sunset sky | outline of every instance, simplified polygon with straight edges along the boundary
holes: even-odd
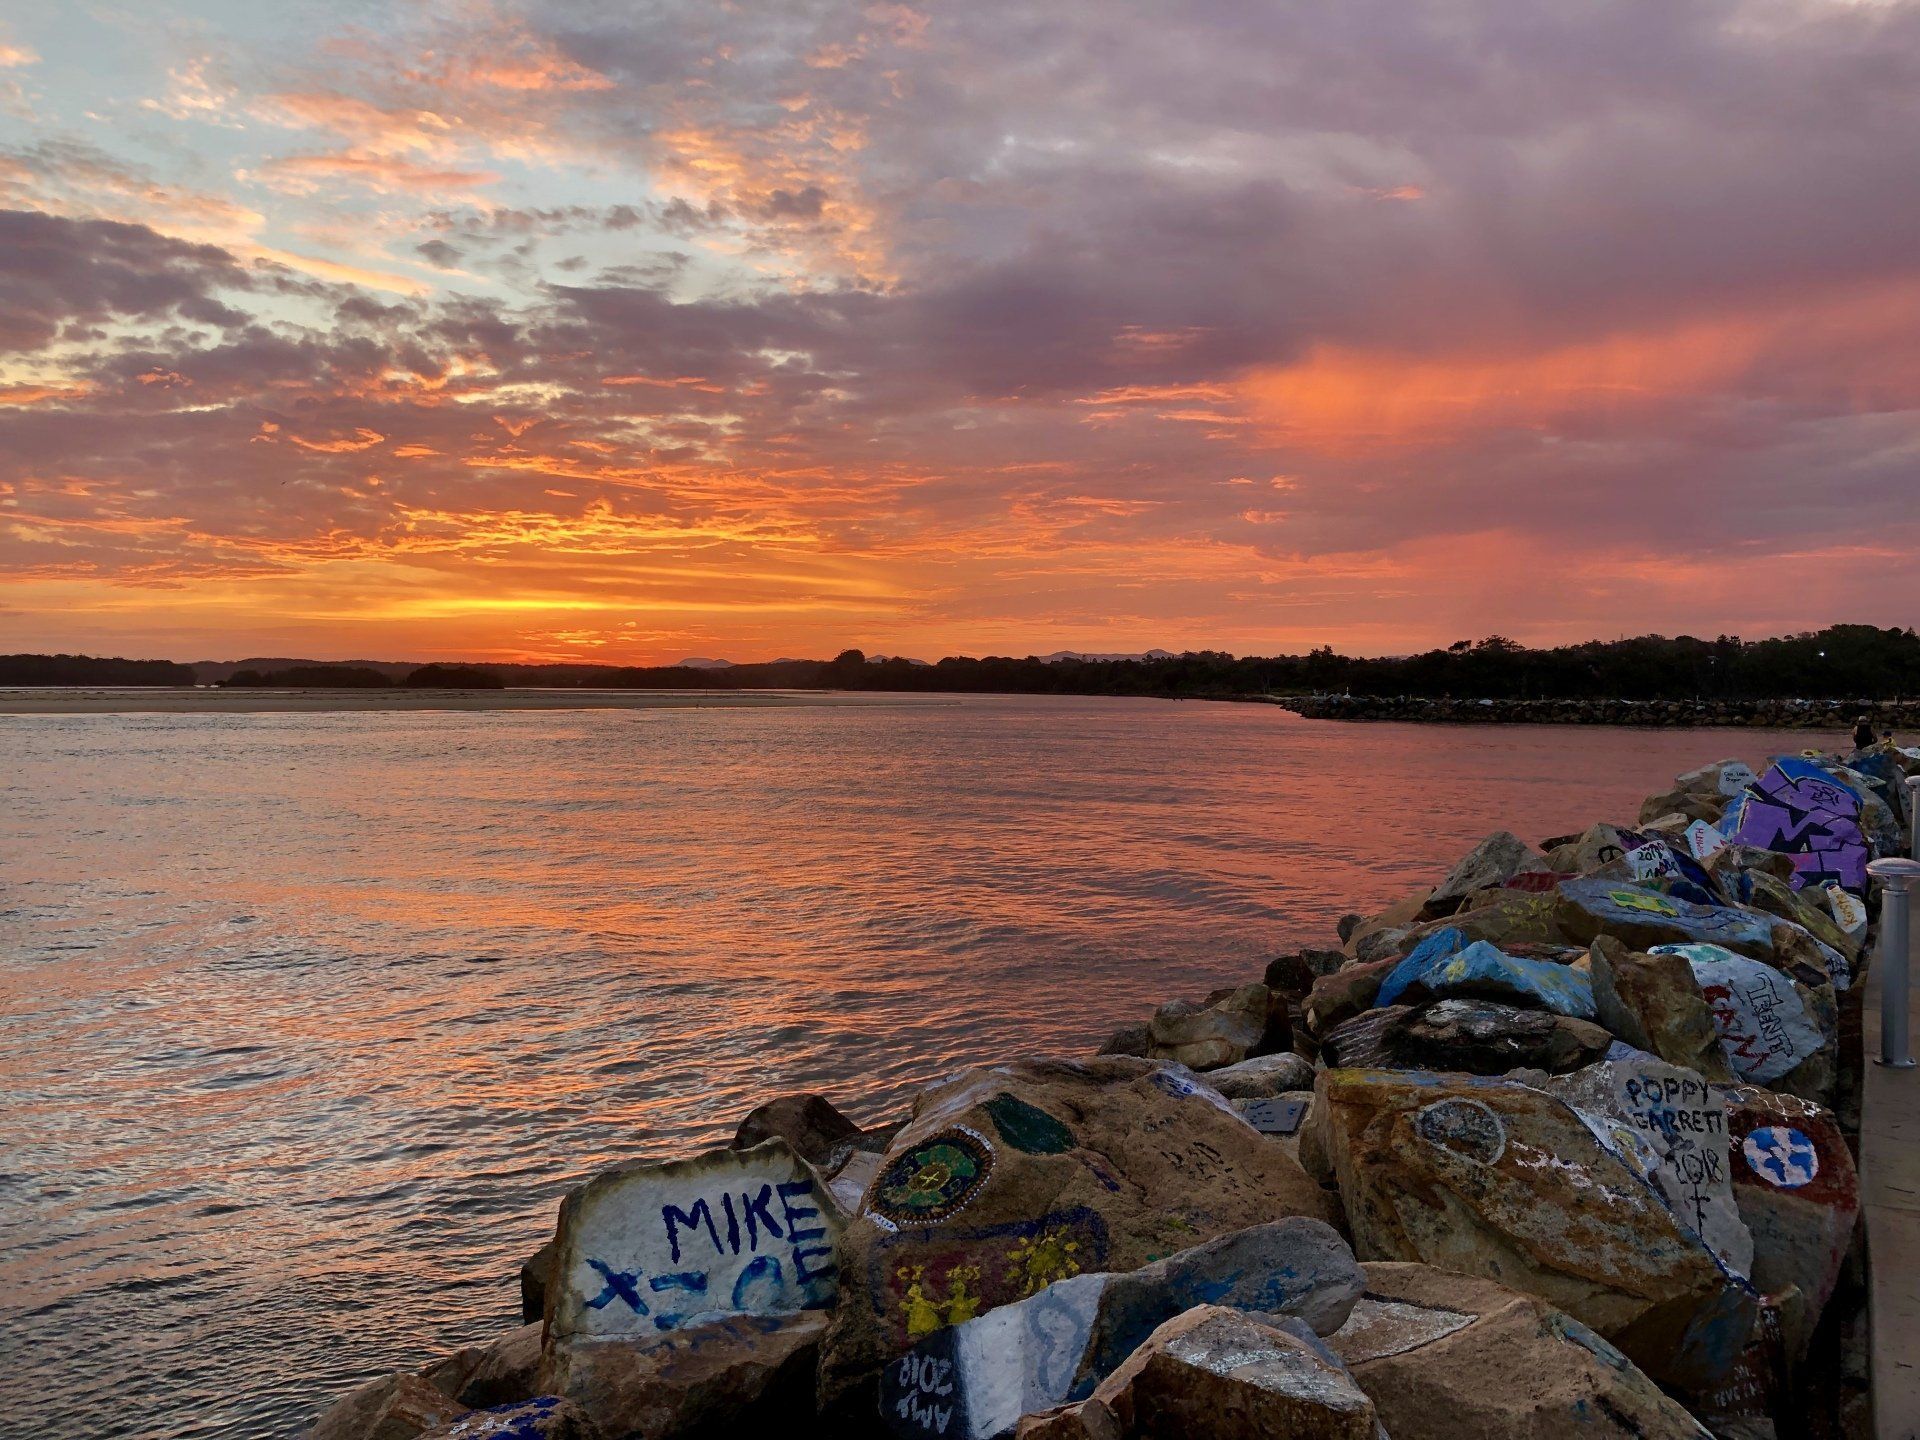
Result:
[[[1760,635],[1847,621],[1908,625],[1920,617],[1920,5],[1859,0],[1097,0],[929,5],[650,0],[71,0],[0,10],[0,647],[201,659],[267,655],[647,661],[829,654],[846,645],[906,655],[1203,647],[1396,653],[1497,631],[1534,643],[1647,632]]]

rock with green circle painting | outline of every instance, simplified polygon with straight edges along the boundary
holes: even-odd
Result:
[[[921,1094],[839,1242],[840,1294],[821,1356],[820,1391],[823,1407],[871,1414],[881,1367],[937,1331],[1037,1293],[1056,1281],[1089,1272],[1131,1270],[1221,1234],[1297,1214],[1337,1224],[1336,1205],[1282,1148],[1265,1141],[1213,1088],[1181,1066],[1118,1056],[1085,1061],[1029,1060],[967,1071]]]
[[[1758,1296],[1676,1215],[1646,1176],[1651,1163],[1563,1100],[1517,1082],[1422,1072],[1340,1070],[1323,1073],[1316,1108],[1324,1112],[1325,1140],[1360,1259],[1414,1261],[1511,1285],[1566,1311],[1619,1347],[1655,1380],[1686,1393],[1707,1394],[1728,1381],[1742,1357],[1758,1316]]]

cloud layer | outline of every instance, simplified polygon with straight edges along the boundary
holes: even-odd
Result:
[[[849,642],[897,654],[1195,645],[1400,651],[1494,630],[1539,642],[1656,629],[1755,634],[1848,619],[1910,624],[1919,600],[1920,208],[1920,4],[1816,0],[1542,6],[1507,0],[1013,6],[496,4],[440,0],[368,30],[307,10],[244,30],[186,8],[115,45],[72,17],[0,33],[0,625],[6,648],[646,659],[827,652]]]

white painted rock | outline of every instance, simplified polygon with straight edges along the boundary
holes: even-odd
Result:
[[[733,1313],[779,1314],[828,1308],[837,1294],[834,1245],[843,1223],[839,1210],[811,1170],[783,1140],[775,1139],[745,1150],[720,1149],[683,1161],[629,1164],[604,1172],[570,1194],[562,1205],[546,1319],[548,1345],[577,1338],[647,1337]]]
[[[1825,1037],[1791,979],[1767,965],[1712,944],[1656,945],[1651,953],[1676,953],[1687,959],[1715,1020],[1730,1065],[1738,1078],[1762,1086],[1787,1074],[1823,1049]]]
[[[1542,1077],[1534,1083],[1570,1102],[1605,1139],[1615,1142],[1623,1152],[1647,1159],[1646,1177],[1681,1222],[1696,1232],[1732,1271],[1745,1277],[1752,1272],[1754,1241],[1740,1214],[1729,1171],[1727,1110],[1723,1096],[1697,1073],[1648,1055],[1598,1063],[1561,1077]]]

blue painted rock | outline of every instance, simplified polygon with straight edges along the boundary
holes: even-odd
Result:
[[[645,1337],[573,1340],[548,1344],[538,1381],[540,1392],[568,1398],[588,1416],[604,1440],[670,1440],[677,1436],[747,1433],[759,1430],[805,1432],[813,1416],[814,1373],[826,1316],[812,1312],[789,1315],[736,1315]]]
[[[1500,1080],[1391,1071],[1325,1071],[1315,1109],[1324,1112],[1325,1141],[1345,1204],[1356,1251],[1363,1259],[1416,1261],[1517,1286],[1574,1316],[1616,1344],[1658,1382],[1698,1392],[1720,1383],[1735,1365],[1755,1321],[1757,1298],[1667,1206],[1633,1161],[1564,1101],[1525,1085]]]
[[[922,1093],[841,1240],[842,1292],[821,1356],[822,1408],[847,1406],[870,1415],[881,1367],[937,1331],[1038,1293],[1055,1282],[1088,1272],[1135,1269],[1212,1237],[1296,1214],[1332,1222],[1338,1207],[1286,1152],[1250,1127],[1216,1091],[1182,1068],[1120,1056],[1087,1061],[1027,1060],[968,1071]]]
[[[1328,1342],[1375,1405],[1382,1426],[1394,1440],[1557,1440],[1576,1435],[1591,1440],[1708,1440],[1708,1433],[1679,1403],[1666,1395],[1620,1351],[1578,1321],[1543,1302],[1492,1281],[1410,1263],[1370,1262],[1364,1266],[1368,1288],[1343,1327]]]
[[[370,1381],[341,1398],[323,1412],[308,1435],[308,1440],[409,1440],[468,1413],[467,1408],[416,1374],[394,1374]]]
[[[1732,1076],[1714,1017],[1685,956],[1636,952],[1609,935],[1594,940],[1589,956],[1598,1021],[1614,1034],[1636,1048],[1692,1070],[1710,1080],[1730,1080]]]
[[[547,1341],[646,1337],[734,1313],[781,1314],[828,1307],[837,1291],[834,1245],[842,1224],[841,1212],[814,1171],[780,1138],[745,1150],[719,1149],[684,1161],[628,1163],[597,1175],[564,1198],[560,1213],[546,1319]]]
[[[1363,1276],[1350,1250],[1331,1227],[1313,1219],[1293,1218],[1223,1236],[1132,1272],[1085,1274],[1057,1282],[1036,1295],[935,1334],[884,1368],[879,1411],[895,1435],[977,1440],[1010,1434],[1022,1415],[1085,1399],[1163,1323],[1202,1303],[1296,1317],[1324,1335],[1338,1329],[1363,1289]]]
[[[1730,907],[1697,904],[1644,887],[1619,881],[1576,879],[1560,883],[1555,915],[1562,928],[1580,944],[1589,944],[1601,935],[1609,935],[1636,949],[1645,950],[1668,943],[1707,942],[1766,960],[1774,954],[1772,918]]]
[[[1860,1206],[1859,1181],[1852,1155],[1832,1112],[1814,1102],[1752,1086],[1730,1086],[1723,1090],[1729,1113],[1730,1164],[1737,1203],[1754,1240],[1753,1282],[1772,1293],[1796,1285],[1816,1321],[1831,1297],[1852,1242]]]
[[[1728,1151],[1727,1105],[1718,1090],[1697,1073],[1648,1055],[1603,1061],[1562,1076],[1526,1077],[1528,1082],[1562,1098],[1579,1110],[1625,1158],[1638,1167],[1677,1218],[1701,1237],[1730,1271],[1743,1276],[1751,1275],[1755,1245],[1735,1200]]]
[[[1294,1321],[1269,1321],[1229,1308],[1202,1305],[1164,1323],[1084,1402],[1029,1418],[1016,1432],[1024,1440],[1244,1440],[1248,1437],[1286,1437],[1290,1440],[1375,1440],[1379,1428],[1374,1405],[1333,1353]]]
[[[1590,976],[1564,965],[1510,955],[1485,940],[1468,943],[1458,930],[1430,937],[1395,968],[1382,984],[1375,1003],[1385,1005],[1449,998],[1473,998],[1538,1008],[1581,1019],[1594,1019],[1594,1003]]]
[[[558,1397],[548,1396],[474,1411],[424,1435],[421,1440],[602,1440],[601,1433],[577,1405]]]

